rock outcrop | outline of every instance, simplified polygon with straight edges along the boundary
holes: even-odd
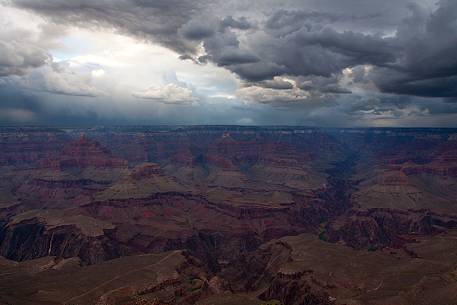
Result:
[[[332,222],[327,225],[325,231],[320,234],[322,238],[330,242],[336,242],[341,241],[350,246],[357,249],[366,248],[373,250],[387,246],[394,247],[400,247],[407,242],[414,241],[414,235],[429,235],[439,231],[433,227],[433,218],[429,211],[399,211],[384,209],[370,209],[372,210],[356,212],[351,215],[346,215]]]

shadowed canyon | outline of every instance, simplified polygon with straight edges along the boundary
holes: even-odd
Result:
[[[90,305],[157,305],[161,304],[244,305],[453,305],[457,304],[457,129],[414,129],[386,128],[344,129],[288,127],[197,126],[124,127],[82,128],[6,127],[0,128],[0,305]]]

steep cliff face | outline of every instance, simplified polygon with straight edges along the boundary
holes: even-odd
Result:
[[[285,208],[253,208],[214,204],[202,197],[189,194],[172,192],[153,195],[148,198],[103,201],[83,206],[88,214],[95,218],[116,223],[117,227],[112,233],[112,237],[122,243],[144,252],[155,252],[173,249],[189,249],[196,256],[202,258],[210,264],[212,269],[219,269],[218,260],[224,260],[244,252],[253,250],[264,241],[284,235],[307,231],[314,228],[305,220],[312,217],[304,212],[302,218],[296,215],[295,207]]]
[[[390,210],[373,209],[363,212],[356,212],[352,215],[347,215],[328,224],[325,231],[320,234],[322,238],[330,242],[336,242],[341,241],[350,246],[356,248],[368,248],[373,250],[387,246],[394,247],[399,247],[406,243],[414,240],[414,235],[429,235],[439,231],[433,225],[433,219],[429,212],[425,211],[409,212]]]
[[[70,225],[65,225],[50,229],[46,228],[46,224],[36,219],[32,219],[14,225],[3,227],[0,232],[0,255],[6,258],[18,261],[28,260],[48,256],[55,256],[65,258],[78,257],[84,262],[90,264],[94,264],[128,254],[128,252],[122,254],[122,248],[114,242],[105,236],[87,236],[74,226]]]

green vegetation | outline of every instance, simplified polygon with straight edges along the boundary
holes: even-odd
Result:
[[[328,237],[325,231],[321,232],[319,235],[319,239],[323,241],[328,241]]]
[[[371,244],[370,246],[369,244],[368,250],[369,252],[373,252],[377,250],[378,250],[378,246],[376,245]]]
[[[204,284],[202,280],[198,279],[192,279],[190,282],[190,284],[189,291],[194,292],[199,291],[203,288]]]

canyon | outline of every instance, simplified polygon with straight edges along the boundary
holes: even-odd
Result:
[[[457,305],[457,129],[416,129],[390,128],[344,129],[269,126],[263,127],[231,126],[123,126],[79,128],[1,127],[0,133],[0,305],[36,304],[101,305],[157,304],[248,305],[272,304],[295,305],[399,305],[420,304]]]

